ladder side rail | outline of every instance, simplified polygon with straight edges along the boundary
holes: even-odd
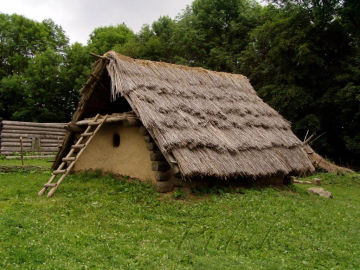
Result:
[[[55,186],[51,188],[51,189],[48,194],[47,197],[51,197],[54,193],[58,187],[67,175],[68,175],[78,159],[86,148],[86,147],[91,141],[94,137],[95,135],[102,126],[105,123],[108,116],[107,114],[102,120],[95,130],[94,129],[93,135],[89,137],[83,148],[77,153],[76,158],[74,161],[72,161],[66,170],[66,171],[60,178],[57,182]]]
[[[52,174],[52,175],[49,180],[38,193],[38,196],[42,196],[50,186],[50,185],[54,180],[56,178],[57,174]],[[55,171],[57,171],[62,170],[66,163],[67,162],[63,161],[62,162]],[[75,151],[75,149],[71,149],[67,155],[66,154],[66,158],[72,157]],[[84,137],[80,137],[75,144],[76,145],[81,144],[82,141]],[[87,133],[91,130],[92,126],[88,126],[85,131],[85,133]],[[100,116],[100,114],[97,114],[94,119],[96,122]],[[59,180],[61,179],[63,175],[62,175]],[[57,184],[58,183],[54,184],[57,185]],[[69,166],[68,167],[69,169]]]

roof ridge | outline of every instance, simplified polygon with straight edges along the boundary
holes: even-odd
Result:
[[[232,73],[220,71],[216,71],[197,66],[195,67],[165,62],[161,61],[157,61],[144,59],[138,59],[127,56],[111,50],[104,54],[104,57],[115,57],[123,61],[130,62],[134,62],[143,66],[147,66],[150,64],[154,64],[160,66],[165,66],[182,69],[183,70],[189,70],[193,71],[209,73],[214,73],[223,76],[240,77],[241,79],[245,79],[248,81],[250,80],[245,76],[241,74],[237,73]]]

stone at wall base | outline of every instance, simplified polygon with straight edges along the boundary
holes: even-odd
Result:
[[[157,192],[164,193],[172,191],[174,186],[172,185],[174,184],[169,181],[157,181],[155,185],[155,189]]]
[[[327,191],[323,188],[317,187],[311,187],[313,188],[309,188],[308,191],[309,193],[316,194],[322,197],[329,198],[333,198],[333,196],[331,192]]]
[[[183,187],[185,186],[185,182],[180,178],[174,178],[173,177],[172,182],[175,187]]]
[[[313,181],[314,179],[314,184],[317,185],[321,185],[321,179],[319,178],[314,178]]]

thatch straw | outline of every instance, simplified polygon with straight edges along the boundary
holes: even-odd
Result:
[[[202,176],[214,176],[222,178],[241,176],[250,176],[254,177],[278,174],[285,174],[312,171],[313,167],[302,147],[301,141],[294,135],[288,122],[284,119],[278,113],[259,98],[246,77],[241,75],[215,72],[199,68],[193,68],[164,63],[132,59],[109,51],[105,56],[110,59],[107,69],[111,78],[112,96],[113,101],[123,95],[130,102],[144,125],[154,136],[156,141],[163,152],[174,157],[185,177]]]

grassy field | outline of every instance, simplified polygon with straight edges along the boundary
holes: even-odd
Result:
[[[51,199],[40,197],[36,194],[50,173],[26,172],[0,174],[0,269],[211,269],[360,269],[360,175],[338,176],[327,174],[319,174],[325,188],[334,194],[333,200],[307,194],[306,189],[311,185],[297,185],[282,189],[266,188],[261,190],[249,189],[235,192],[223,191],[193,196],[184,200],[176,200],[171,196],[161,196],[155,193],[152,186],[134,181],[130,182],[109,176],[101,177],[95,173],[69,176]]]
[[[33,166],[46,167],[50,168],[54,159],[55,158],[46,158],[42,159],[24,159],[24,166]],[[6,159],[2,157],[0,157],[0,166],[22,166],[21,160],[19,159]]]

